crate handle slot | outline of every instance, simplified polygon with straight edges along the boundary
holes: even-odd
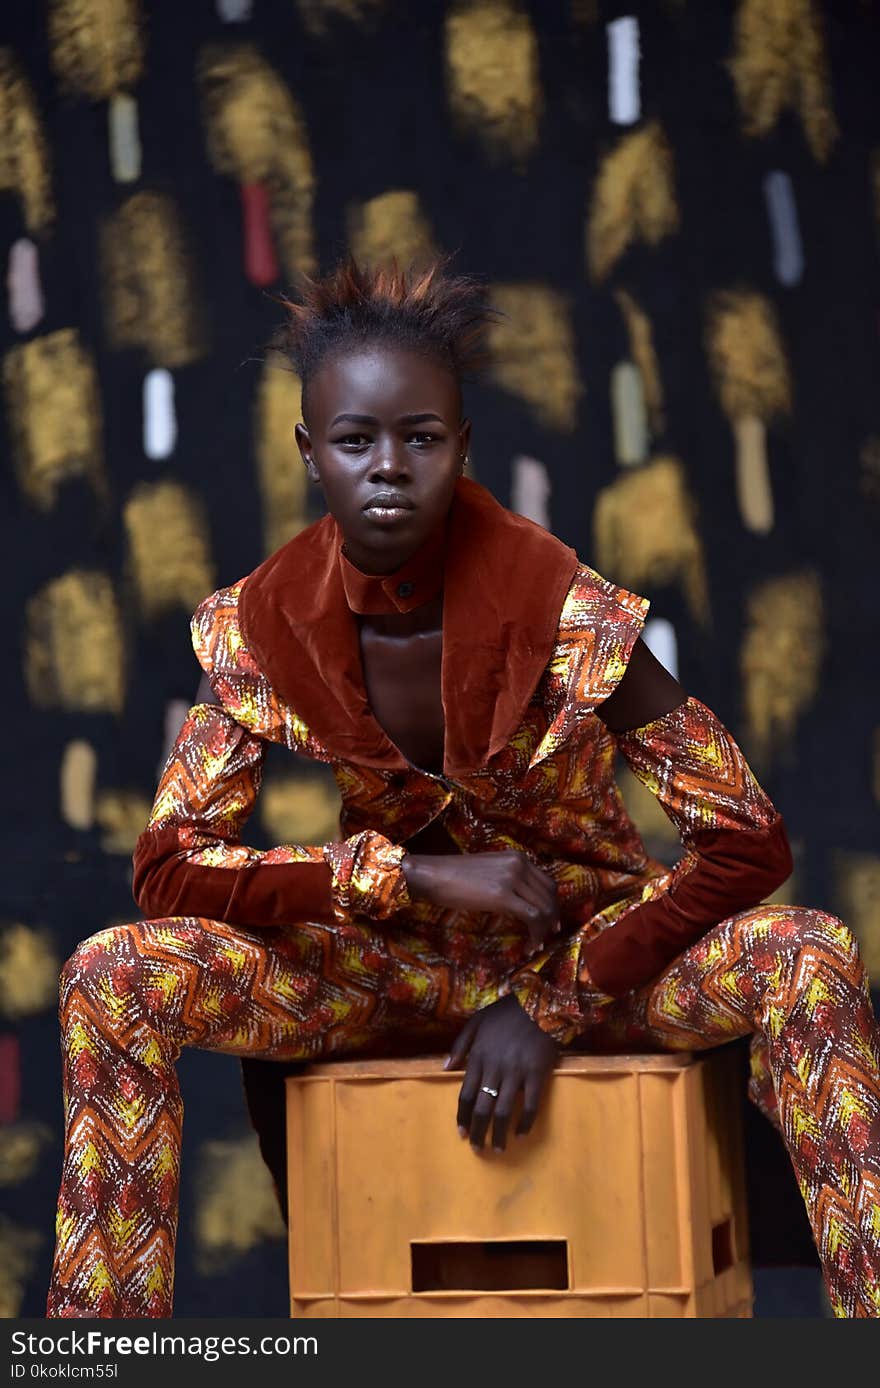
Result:
[[[728,1218],[712,1227],[712,1258],[714,1275],[717,1276],[733,1266],[735,1260],[734,1253],[732,1219]]]
[[[569,1290],[569,1265],[567,1239],[535,1240],[413,1241],[411,1245],[412,1292]]]

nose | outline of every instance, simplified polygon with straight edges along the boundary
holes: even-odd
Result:
[[[377,445],[372,454],[370,476],[378,480],[391,480],[409,475],[409,465],[405,449],[400,441],[390,438],[377,440]]]

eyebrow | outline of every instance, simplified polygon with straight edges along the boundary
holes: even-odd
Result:
[[[373,416],[343,413],[335,417],[330,426],[333,427],[340,422],[345,421],[362,424],[378,424],[379,420]],[[413,424],[434,420],[443,423],[442,417],[432,412],[409,414],[401,416],[397,422]]]

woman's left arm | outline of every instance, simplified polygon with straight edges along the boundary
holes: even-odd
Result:
[[[680,687],[639,639],[620,685],[596,712],[616,738],[618,748],[636,777],[654,794],[679,832],[685,854],[676,866],[668,891],[630,908],[581,951],[582,984],[590,980],[598,990],[615,997],[654,979],[681,951],[721,920],[757,904],[782,884],[792,871],[792,856],[783,820],[755,777],[735,739],[710,708]]]
[[[518,970],[509,981],[511,994],[472,1017],[453,1046],[450,1065],[467,1067],[458,1109],[459,1129],[481,1148],[492,1124],[494,1145],[504,1148],[516,1093],[525,1092],[518,1132],[527,1132],[534,1122],[542,1090],[554,1065],[559,1046],[574,1038],[584,997],[606,1002],[654,979],[680,952],[720,921],[761,901],[792,872],[791,852],[782,818],[758,783],[731,734],[707,705],[688,695],[639,639],[633,648],[626,671],[612,693],[596,710],[634,774],[653,792],[679,832],[684,850],[665,892],[627,907],[602,933],[584,945],[572,937],[546,949],[542,959]]]

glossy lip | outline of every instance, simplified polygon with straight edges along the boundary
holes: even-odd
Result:
[[[412,512],[413,508],[409,507],[396,506],[392,507],[381,505],[366,509],[364,513],[370,517],[374,522],[385,524],[404,519]]]
[[[413,504],[406,495],[398,491],[386,490],[375,493],[363,507],[363,511],[378,510],[409,510],[414,509]]]

